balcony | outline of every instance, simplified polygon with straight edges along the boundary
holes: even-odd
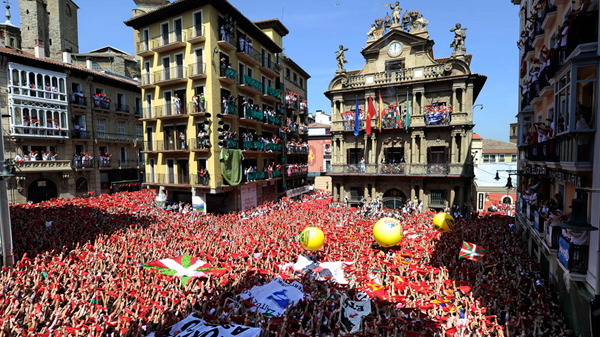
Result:
[[[205,40],[204,27],[202,24],[198,24],[194,26],[187,29],[187,42],[194,44],[206,41]]]
[[[41,173],[46,172],[71,171],[71,160],[55,160],[41,161],[35,160],[37,161],[24,161],[20,163],[17,163],[17,171],[20,173],[30,173],[37,172]]]
[[[243,151],[264,151],[264,145],[262,142],[256,141],[244,141],[242,142],[243,146]]]
[[[559,161],[560,155],[560,147],[558,141],[547,141],[545,142],[529,145],[525,147],[525,158],[530,161],[555,162]]]
[[[69,98],[69,103],[72,105],[84,108],[88,106],[87,97],[80,93],[69,94],[70,100]]]
[[[571,53],[581,45],[589,43],[593,43],[598,41],[598,10],[590,11],[581,12],[572,20],[567,39],[566,51],[565,54],[567,59],[571,54]]]
[[[112,169],[112,162],[110,157],[104,157],[100,156],[99,161],[99,168],[102,169]]]
[[[267,101],[273,103],[279,103],[281,99],[281,93],[278,91],[272,88],[267,86],[266,89],[266,94],[263,94],[263,101]]]
[[[93,106],[96,111],[102,113],[109,113],[110,111],[114,111],[115,107],[114,103],[112,103],[108,98],[108,100],[100,98],[101,99],[95,98],[94,101],[94,106]]]
[[[237,72],[234,69],[230,68],[225,69],[227,70],[222,70],[219,78],[220,82],[227,85],[231,85],[236,83],[236,76]]]
[[[209,152],[210,150],[210,138],[206,135],[203,140],[199,138],[193,138],[189,139],[189,144],[192,151],[193,152]]]
[[[252,49],[246,48],[242,48],[238,45],[238,50],[236,54],[239,60],[245,63],[250,67],[255,67],[260,65],[261,64],[260,59],[260,53],[257,51]]]
[[[269,180],[270,179],[274,179],[283,177],[282,176],[282,171],[280,170],[273,170],[270,174]]]
[[[170,174],[166,174],[158,173],[151,183],[148,179],[147,183],[151,184],[170,185],[184,185],[180,187],[190,187],[190,178],[187,174],[180,175]],[[153,176],[149,178],[154,178]]]
[[[308,165],[303,165],[301,166],[287,166],[286,169],[286,175],[289,177],[295,176],[304,175],[308,174]]]
[[[144,141],[143,143],[142,152],[145,153],[154,153],[158,152],[157,150],[157,146],[153,143],[152,142]]]
[[[154,118],[163,120],[168,119],[188,118],[189,117],[186,112],[186,106],[183,104],[176,105],[174,104],[163,104],[165,105],[154,106]]]
[[[329,174],[334,175],[399,175],[422,176],[457,177],[467,177],[473,175],[473,165],[429,164],[403,164],[377,164],[359,165],[361,164],[332,165]]]
[[[92,132],[79,129],[77,129],[72,131],[71,132],[71,138],[74,139],[78,139],[87,140],[92,139]]]
[[[139,140],[137,136],[136,135],[120,133],[111,133],[101,132],[97,131],[94,136],[95,139],[101,142],[115,142],[128,143],[132,143]]]
[[[210,185],[210,180],[208,175],[201,176],[197,174],[190,174],[190,181],[191,185],[198,186],[206,187]]]
[[[155,53],[150,49],[150,43],[149,41],[145,41],[141,40],[136,46],[136,55],[143,57],[146,57],[151,56]]]
[[[204,79],[207,77],[204,63],[196,63],[188,66],[188,73],[189,79],[193,80],[197,80]]]
[[[193,103],[195,102],[190,102],[188,106],[188,110],[187,111],[189,115],[194,116],[205,116],[206,112],[206,105],[205,101],[199,101],[198,104]]]
[[[445,71],[443,65],[431,65],[431,66],[411,68],[377,73],[362,75],[349,76],[348,78],[347,87],[361,87],[369,85],[373,85],[392,84],[421,79],[429,79],[440,78],[451,75],[451,73]]]
[[[267,77],[276,78],[280,76],[280,72],[281,68],[278,64],[270,60],[266,59],[263,58],[261,64],[260,69]]]
[[[258,122],[263,122],[264,120],[264,116],[263,112],[258,111],[247,108],[245,110],[244,116],[239,119],[242,120],[250,120]]]
[[[137,160],[133,160],[119,159],[119,168],[129,168],[136,167],[138,163],[138,161]]]
[[[224,148],[229,149],[238,149],[238,143],[237,139],[228,139],[222,142],[224,147]]]
[[[190,142],[188,139],[182,140],[178,139],[176,140],[160,141],[156,141],[156,150],[159,152],[190,152]]]
[[[309,151],[308,147],[298,146],[288,146],[287,149],[287,154],[297,154],[306,155],[310,152]]]
[[[151,47],[152,51],[159,53],[163,53],[169,51],[185,47],[187,38],[186,40],[187,32],[185,31],[179,31],[175,30],[177,31],[172,31],[167,34],[163,34],[152,39],[151,40]]]
[[[78,157],[72,160],[72,167],[77,170],[92,169],[94,168],[94,160],[81,157]]]
[[[145,106],[143,109],[143,114],[140,118],[140,121],[156,121],[156,119],[152,111],[152,108],[149,106]]]
[[[234,104],[228,104],[226,109],[223,112],[224,117],[231,116],[237,116],[237,106]]]
[[[237,48],[229,42],[232,42],[229,40],[234,39],[235,41],[235,34],[229,35],[228,33],[224,33],[222,36],[219,32],[219,36],[220,40],[217,43],[220,49],[226,52],[234,51]]]
[[[156,85],[153,83],[153,79],[150,73],[143,73],[141,77],[141,82],[140,87],[143,89],[148,89],[155,88]]]
[[[250,182],[258,180],[264,180],[266,176],[265,172],[263,171],[260,171],[256,172],[248,172],[246,178],[246,182]]]
[[[116,112],[118,113],[122,113],[126,114],[129,113],[129,106],[124,104],[118,103],[116,106]]]
[[[11,125],[11,135],[17,137],[24,137],[47,138],[69,138],[69,130],[65,130],[59,127],[55,127],[41,126],[32,126],[30,122],[25,122],[26,125]]]
[[[140,106],[136,106],[134,109],[134,116],[138,118],[142,118],[141,117],[143,114],[143,108]]]
[[[281,122],[280,118],[276,117],[277,116],[266,115],[266,123],[272,125],[277,126],[277,127],[281,126]]]
[[[183,66],[177,66],[169,68],[165,68],[162,70],[153,73],[153,84],[162,86],[174,84],[179,83],[187,83],[186,70]]]
[[[266,148],[267,152],[276,152],[278,153],[282,151],[282,145],[280,144],[272,143],[268,143]]]
[[[558,258],[561,264],[568,270],[572,273],[587,275],[589,252],[589,245],[579,245],[573,244],[561,236],[559,239],[559,243]]]
[[[544,239],[549,249],[558,249],[559,247],[559,241],[561,237],[562,229],[561,227],[556,226],[552,226],[548,224],[545,224],[545,232]]]
[[[243,83],[237,85],[238,89],[250,95],[261,95],[262,93],[263,88],[262,83],[252,77],[248,76],[249,75],[245,75],[243,76],[244,80]]]
[[[451,122],[451,114],[447,113],[426,113],[425,116],[425,121],[426,127],[432,127],[449,126]]]

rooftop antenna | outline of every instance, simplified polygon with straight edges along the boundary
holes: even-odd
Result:
[[[5,24],[9,24],[12,25],[12,23],[10,21],[11,15],[10,10],[10,6],[9,1],[11,0],[4,0],[3,3],[5,3],[6,11],[5,15],[7,19],[5,23]]]
[[[282,7],[281,21],[283,21],[284,11],[285,7]]]

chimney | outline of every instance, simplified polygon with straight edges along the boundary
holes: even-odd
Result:
[[[92,70],[93,70],[93,63],[91,59],[92,58],[87,58],[86,61],[86,68]]]
[[[34,49],[35,57],[38,58],[45,59],[45,55],[44,42],[40,40],[36,39],[35,42]]]
[[[72,61],[71,53],[67,52],[63,52],[63,62],[71,65]]]

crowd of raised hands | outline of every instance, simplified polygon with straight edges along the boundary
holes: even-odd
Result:
[[[349,336],[341,305],[346,299],[370,301],[372,309],[363,316],[355,336],[570,336],[548,285],[540,276],[539,268],[528,256],[513,218],[502,215],[481,214],[469,220],[458,220],[451,233],[439,233],[431,226],[432,212],[406,214],[387,209],[384,214],[397,218],[403,226],[404,238],[397,247],[383,249],[374,242],[371,229],[377,219],[359,210],[334,204],[328,193],[314,192],[298,200],[284,199],[277,203],[268,203],[255,209],[218,216],[168,212],[155,205],[155,191],[145,190],[83,199],[58,199],[31,205],[23,204],[10,206],[17,264],[14,268],[3,268],[0,277],[0,336],[145,336],[155,331],[156,336],[166,336],[165,329],[192,314],[214,325],[237,324],[261,328],[260,336]],[[240,299],[241,292],[267,283],[278,276],[286,282],[297,281],[303,285],[304,298],[288,307],[280,318],[260,314],[251,300]],[[181,255],[193,256],[216,268],[226,268],[223,277],[191,278],[185,286],[179,278],[144,268],[145,263]],[[283,265],[296,262],[301,254],[320,262],[343,261],[347,284],[320,278],[312,271],[295,271]],[[325,245],[317,253],[304,250],[298,241],[300,232],[308,225],[318,226],[325,232]],[[461,241],[473,242],[487,249],[483,263],[458,258]]]

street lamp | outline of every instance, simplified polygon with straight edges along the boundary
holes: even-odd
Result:
[[[473,114],[476,107],[480,107],[480,110],[482,110],[484,106],[482,105],[484,104],[477,104],[473,106],[472,109]]]

